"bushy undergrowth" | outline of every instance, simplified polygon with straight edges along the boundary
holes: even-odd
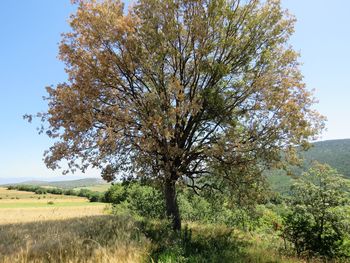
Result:
[[[178,203],[182,220],[188,222],[197,222],[215,224],[224,224],[232,226],[241,225],[243,228],[248,227],[247,221],[251,221],[252,216],[255,212],[251,209],[238,208],[232,209],[224,202],[226,202],[225,198],[218,196],[214,198],[209,198],[197,195],[186,189],[182,189],[178,192],[177,197]],[[128,210],[136,215],[153,219],[165,219],[165,214],[164,197],[162,192],[153,187],[134,182],[133,183],[123,184],[115,184],[111,186],[104,196],[104,201],[114,204],[114,210],[119,211]]]
[[[272,200],[263,204],[252,207],[236,206],[229,205],[229,200],[222,196],[218,195],[214,198],[206,196],[199,196],[185,189],[180,189],[177,197],[181,215],[183,221],[188,223],[192,222],[202,225],[222,226],[255,235],[266,242],[265,246],[275,251],[279,251],[285,255],[296,255],[304,257],[300,251],[317,251],[317,246],[323,245],[323,251],[330,249],[328,254],[308,253],[307,257],[314,256],[318,257],[326,255],[328,259],[338,259],[344,262],[348,260],[350,243],[346,237],[346,229],[333,228],[333,232],[325,231],[322,237],[323,243],[315,241],[316,246],[312,246],[312,237],[318,234],[315,228],[304,225],[293,224],[294,220],[302,224],[299,218],[308,222],[308,217],[303,214],[293,214],[293,208],[285,200],[281,200],[277,203]],[[138,183],[131,184],[115,184],[105,193],[105,200],[115,204],[113,210],[116,214],[126,211],[145,219],[165,219],[162,193],[151,186],[144,186]],[[168,232],[170,228],[166,231],[159,227],[157,231],[147,231],[147,235],[158,244],[164,244],[164,247],[160,246],[153,253],[156,258],[169,262],[181,262],[181,258],[189,260],[190,254],[195,258],[196,242],[191,239],[190,245],[182,242],[192,234],[186,232],[169,237]],[[303,236],[303,242],[309,246],[301,249],[298,244],[287,232],[291,226]],[[198,258],[187,262],[201,262],[202,258],[211,258],[203,252]],[[221,258],[226,258],[217,251],[210,250]],[[276,246],[270,247],[268,242],[272,242]],[[210,242],[210,237],[202,240]],[[217,241],[212,243],[219,245],[221,241]],[[336,225],[340,227],[340,224],[333,220]],[[174,260],[175,255],[180,259]],[[167,261],[170,257],[173,261]],[[204,262],[216,262],[214,260]],[[234,248],[229,248],[230,252]],[[324,224],[325,228],[329,225]],[[171,240],[169,244],[167,240]]]

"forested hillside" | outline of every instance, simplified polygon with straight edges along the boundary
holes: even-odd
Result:
[[[345,139],[341,140],[333,140],[318,142],[314,143],[314,147],[313,147],[308,151],[303,154],[305,161],[306,166],[310,166],[310,162],[316,160],[322,163],[326,163],[338,170],[338,172],[345,176],[350,178],[350,139]]]
[[[334,140],[322,141],[314,143],[312,147],[308,151],[300,153],[304,159],[304,164],[302,168],[296,167],[291,167],[292,175],[288,176],[286,172],[281,170],[276,170],[268,172],[267,175],[270,183],[273,190],[284,193],[284,192],[288,191],[290,185],[292,177],[296,176],[296,177],[311,167],[313,162],[315,161],[328,164],[332,167],[336,169],[340,173],[350,179],[350,139],[343,139],[341,140]]]

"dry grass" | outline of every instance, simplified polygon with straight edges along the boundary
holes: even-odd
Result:
[[[41,221],[54,220],[74,218],[88,216],[103,215],[104,213],[105,205],[96,205],[94,206],[81,206],[77,207],[73,206],[63,207],[54,207],[32,208],[4,208],[0,209],[0,225],[19,223],[34,222]]]
[[[0,188],[0,225],[15,223],[21,223],[72,218],[88,216],[102,215],[106,205],[98,203],[91,203],[85,198],[70,196],[48,194],[44,196],[36,195],[32,193],[28,192],[12,190],[8,190],[4,188]]]
[[[0,187],[0,263],[34,263],[53,262],[89,263],[95,262],[99,263],[130,262],[141,262],[147,255],[151,243],[141,234],[131,217],[105,215],[106,204],[91,203],[85,198],[70,196],[48,194],[44,196],[22,191],[10,190]]]
[[[74,263],[83,262],[141,262],[146,258],[150,243],[140,232],[131,218],[119,216],[119,217],[104,215],[54,221],[43,221],[19,224],[0,225],[0,263],[46,262],[70,262]]]

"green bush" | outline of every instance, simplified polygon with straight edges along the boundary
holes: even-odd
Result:
[[[90,202],[102,202],[103,200],[103,193],[97,192],[90,192],[87,197],[88,198]]]
[[[183,220],[188,221],[193,221],[212,222],[213,220],[213,213],[211,205],[205,198],[191,193],[191,192],[185,190],[185,191],[180,192],[178,196],[178,200],[180,212]]]
[[[150,186],[143,186],[138,183],[133,183],[127,187],[127,198],[126,202],[128,203],[128,208],[137,213],[138,215],[151,218],[156,218],[160,219],[165,217],[165,208],[164,199],[162,193],[156,189]]]
[[[128,196],[127,191],[125,186],[121,184],[114,184],[105,192],[104,196],[104,200],[109,203],[115,204],[119,204],[127,199]]]
[[[71,189],[67,190],[64,190],[63,193],[65,195],[72,196],[76,196],[77,194],[77,192]]]
[[[298,255],[304,254],[321,256],[329,258],[333,258],[344,254],[342,248],[347,231],[341,211],[345,209],[344,205],[348,202],[346,189],[344,189],[346,182],[338,175],[337,171],[326,165],[317,164],[295,182],[291,189],[292,194],[290,211],[284,218],[285,223],[284,237],[292,243]]]

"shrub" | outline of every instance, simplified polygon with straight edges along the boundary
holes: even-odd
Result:
[[[212,213],[210,205],[210,203],[202,197],[188,192],[189,191],[182,191],[178,196],[178,200],[180,211],[181,211],[182,219],[188,221],[198,221],[209,222],[213,221]]]
[[[125,185],[119,184],[114,184],[105,192],[104,197],[105,202],[116,204],[120,204],[120,203],[125,201],[126,200],[128,195],[127,192]]]
[[[137,213],[138,215],[151,218],[164,218],[165,214],[165,209],[164,200],[161,192],[154,188],[150,186],[143,186],[138,183],[134,183],[127,187],[127,198],[128,208]]]
[[[82,189],[78,192],[78,196],[81,197],[85,197],[89,198],[90,194],[91,196],[92,191],[87,189]]]
[[[103,200],[103,193],[97,192],[90,192],[87,197],[88,198],[90,202],[102,202]]]
[[[312,255],[317,255],[332,258],[342,254],[341,249],[343,243],[346,235],[346,231],[341,212],[348,201],[345,186],[345,182],[334,169],[327,165],[317,164],[295,182],[291,189],[292,195],[290,212],[284,217],[285,225],[284,234],[285,238],[293,244],[298,255],[304,253]]]
[[[67,190],[64,190],[63,193],[65,195],[72,196],[76,196],[77,195],[76,191],[75,191],[71,189]]]
[[[35,194],[41,194],[39,195],[43,194],[47,194],[47,189],[41,188],[39,188],[35,190]]]

